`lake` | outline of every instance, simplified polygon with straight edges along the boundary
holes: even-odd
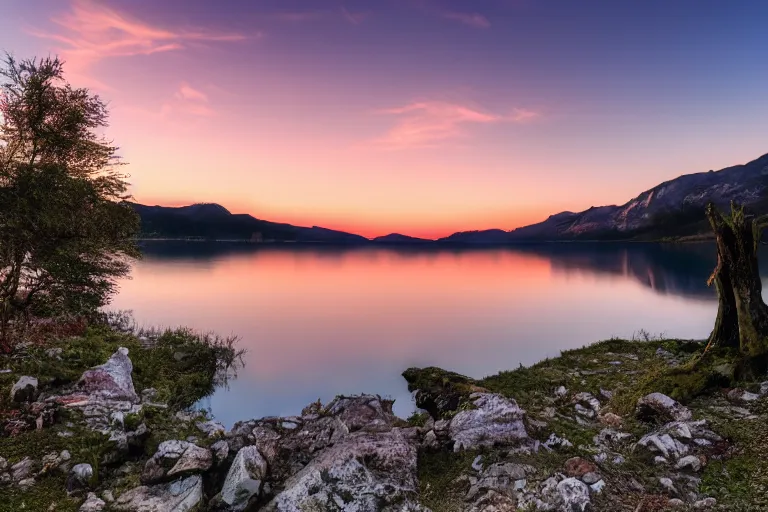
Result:
[[[238,419],[298,414],[305,405],[320,398],[325,403],[337,394],[376,393],[396,399],[395,412],[405,418],[414,407],[401,372],[409,367],[435,365],[477,378],[558,355],[560,351],[615,336],[630,337],[641,329],[674,337],[701,339],[707,337],[713,325],[717,306],[715,293],[705,283],[716,262],[714,244],[544,244],[491,249],[347,248],[188,242],[146,242],[143,259],[135,263],[130,280],[124,281],[111,309],[131,309],[141,326],[188,326],[200,330],[239,335],[248,353],[236,379],[202,403],[229,427]]]

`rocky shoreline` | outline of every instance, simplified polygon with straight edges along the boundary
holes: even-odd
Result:
[[[0,510],[181,512],[196,511],[469,511],[548,510],[552,511],[621,510],[764,510],[767,473],[759,451],[768,414],[768,383],[752,383],[753,391],[738,388],[712,392],[684,404],[658,392],[635,396],[657,369],[682,364],[698,344],[668,340],[631,341],[611,340],[573,351],[536,365],[477,380],[435,368],[411,369],[403,372],[420,412],[405,421],[392,414],[392,402],[375,395],[339,396],[327,404],[311,403],[297,416],[240,421],[228,430],[202,412],[190,411],[151,387],[137,388],[132,355],[143,348],[118,347],[108,359],[65,385],[49,379],[43,385],[35,374],[16,375],[15,365],[29,354],[0,361],[4,400],[0,444]],[[62,358],[60,349],[45,349],[45,357]]]

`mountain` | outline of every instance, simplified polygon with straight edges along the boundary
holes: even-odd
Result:
[[[711,201],[721,208],[726,208],[732,200],[757,213],[768,212],[768,153],[751,162],[719,170],[684,175],[651,188],[623,205],[594,207],[579,213],[565,212],[551,216],[543,222],[514,230],[510,234],[511,241],[526,239],[554,239],[558,240],[601,239],[653,239],[699,235],[708,233],[709,229],[704,213],[705,205]]]
[[[372,241],[376,243],[387,244],[408,244],[429,243],[434,241],[428,239],[413,237],[396,233],[392,233],[387,235],[374,238]]]
[[[744,205],[753,213],[768,213],[768,153],[751,162],[719,170],[684,175],[651,188],[622,205],[594,206],[582,212],[563,212],[552,215],[542,222],[510,231],[492,230],[456,233],[440,240],[474,244],[494,244],[533,241],[620,240],[655,240],[709,235],[709,226],[704,214],[705,205],[711,201],[721,208],[727,208],[731,200]]]
[[[367,238],[357,235],[315,226],[307,228],[262,220],[246,214],[233,214],[221,205],[208,203],[179,207],[149,206],[131,202],[131,205],[141,218],[141,228],[142,238],[198,238],[214,240],[241,240],[295,242],[316,242],[354,244],[369,242]]]

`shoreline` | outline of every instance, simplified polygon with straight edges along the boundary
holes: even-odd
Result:
[[[239,421],[229,431],[205,413],[187,411],[189,405],[211,391],[214,382],[210,346],[179,332],[168,332],[153,340],[97,329],[82,336],[24,348],[14,357],[0,356],[0,383],[3,394],[0,481],[8,480],[11,504],[36,503],[44,510],[54,501],[58,510],[136,510],[153,499],[168,503],[192,502],[201,510],[284,510],[312,503],[328,511],[317,496],[342,499],[361,510],[461,511],[534,509],[557,510],[565,503],[591,510],[665,510],[671,507],[711,507],[716,502],[730,510],[749,510],[753,494],[743,490],[768,483],[768,463],[758,456],[766,446],[760,425],[768,420],[768,384],[743,383],[752,390],[716,390],[690,399],[682,387],[652,407],[652,422],[637,404],[655,390],[658,372],[681,365],[702,347],[700,342],[655,339],[602,341],[535,364],[477,380],[436,368],[408,369],[403,374],[419,408],[407,421],[392,414],[392,402],[375,395],[339,396],[328,404],[311,403],[297,416]],[[8,401],[9,391],[25,374],[39,381],[28,401]],[[82,481],[72,470],[80,464],[90,464],[91,476]],[[383,488],[400,489],[380,495],[375,509],[365,500]],[[372,487],[354,485],[348,478],[360,474]],[[113,369],[131,366],[127,376],[116,378]],[[104,503],[103,508],[81,509],[83,502]],[[100,371],[102,376],[89,385],[89,372]],[[172,486],[185,488],[181,495],[171,493]],[[186,399],[173,389],[187,390]],[[750,467],[749,475],[734,468]],[[172,471],[183,460],[183,470]]]

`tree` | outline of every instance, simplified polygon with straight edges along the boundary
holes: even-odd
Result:
[[[117,148],[97,133],[107,125],[107,105],[86,89],[74,89],[63,80],[63,63],[57,58],[17,61],[8,55],[0,74],[5,80],[0,86],[0,345],[7,350],[10,346],[10,326],[24,324],[32,315],[91,314],[108,302],[117,280],[129,272],[129,258],[139,256],[134,239],[139,227],[138,217],[127,202],[127,182],[118,169],[121,163],[116,155]]]
[[[735,349],[747,360],[768,354],[768,308],[762,298],[762,285],[758,268],[758,250],[761,233],[761,219],[745,213],[744,208],[731,204],[731,216],[723,216],[711,202],[706,208],[706,214],[716,238],[718,263],[707,284],[715,284],[718,295],[719,305],[715,326],[710,336],[707,351],[714,348]]]

